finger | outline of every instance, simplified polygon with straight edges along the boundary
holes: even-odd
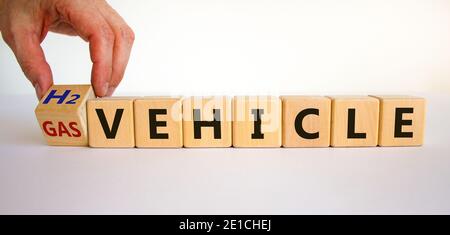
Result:
[[[93,64],[92,68],[91,77],[91,82],[98,97],[102,97],[106,96],[111,78],[112,70],[113,48],[114,40],[112,34],[108,33],[96,33],[89,37],[90,47],[91,60]]]
[[[69,23],[77,32],[81,37],[90,43],[90,50],[91,60],[93,64],[91,76],[91,81],[96,95],[102,97],[106,95],[108,90],[112,72],[113,62],[113,52],[115,36],[109,25],[106,21],[97,11],[94,7],[81,4],[76,4],[78,1],[63,1],[55,7],[64,21]]]
[[[57,22],[56,24],[49,26],[49,30],[56,33],[63,34],[71,36],[77,36],[78,34],[73,27],[69,23],[63,22]]]
[[[9,33],[12,35],[8,41],[8,43],[13,51],[19,64],[25,75],[35,88],[38,99],[41,99],[43,96],[53,84],[52,72],[47,62],[43,51],[40,45],[40,36],[32,30],[22,28]]]
[[[130,56],[135,37],[133,30],[129,27],[120,15],[103,0],[100,4],[99,9],[101,13],[108,23],[112,29],[115,35],[114,49],[113,56],[113,66],[111,80],[109,86],[108,91],[106,95],[111,96],[114,92],[117,87],[120,83],[124,76],[125,72]]]

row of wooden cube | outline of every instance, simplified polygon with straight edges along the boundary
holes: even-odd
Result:
[[[405,96],[337,96],[329,97],[307,96],[289,96],[275,97],[271,96],[221,97],[192,97],[183,99],[179,97],[149,97],[95,98],[89,85],[53,86],[36,108],[36,114],[45,137],[50,145],[105,147],[171,148],[188,147],[329,147],[410,146],[418,146],[423,144],[425,116],[425,99]]]

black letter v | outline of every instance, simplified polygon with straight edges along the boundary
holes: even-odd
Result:
[[[113,124],[111,128],[109,128],[108,122],[106,119],[103,109],[96,109],[96,112],[103,129],[104,132],[107,139],[115,139],[118,129],[123,113],[124,109],[117,109],[114,117]]]

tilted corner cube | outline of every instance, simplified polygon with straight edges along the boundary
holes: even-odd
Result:
[[[87,127],[86,104],[87,100],[95,97],[93,90],[91,85],[53,85],[40,101],[35,111],[36,116],[44,136],[47,141],[48,145],[57,146],[88,146],[88,132]]]

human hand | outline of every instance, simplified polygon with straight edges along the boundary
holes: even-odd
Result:
[[[93,63],[91,79],[95,94],[100,97],[111,96],[123,77],[129,58],[134,39],[134,33],[117,12],[109,6],[105,0],[0,0],[0,30],[4,40],[13,51],[25,75],[35,88],[39,99],[46,93],[53,83],[52,73],[50,67],[45,58],[44,52],[40,45],[49,31],[68,35],[79,36],[89,43],[91,61]]]

